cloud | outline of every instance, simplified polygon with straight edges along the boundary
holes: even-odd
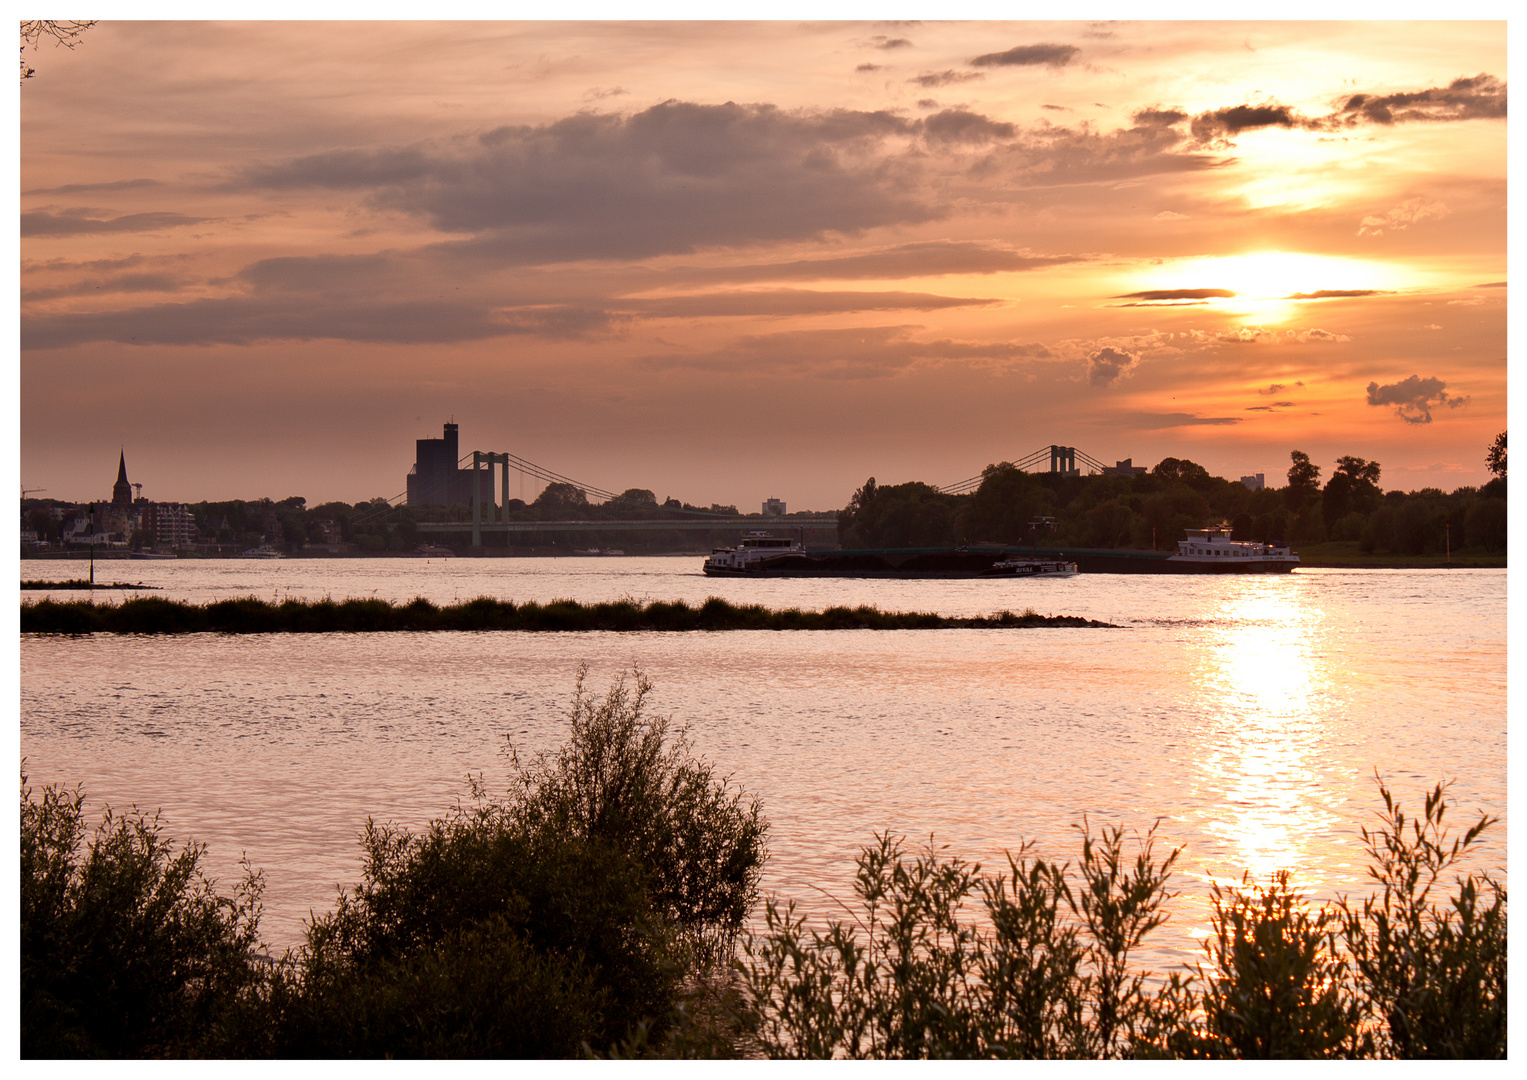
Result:
[[[1291,107],[1270,102],[1259,105],[1242,104],[1204,112],[1192,118],[1191,133],[1200,146],[1221,149],[1234,145],[1230,140],[1243,131],[1273,127],[1317,131],[1333,131],[1369,123],[1388,125],[1404,122],[1444,122],[1477,119],[1503,119],[1506,115],[1506,85],[1495,77],[1484,73],[1474,77],[1457,79],[1447,87],[1383,95],[1355,94],[1337,109],[1323,117],[1307,117]]]
[[[889,38],[883,35],[877,35],[868,40],[872,47],[883,50],[892,50],[902,48],[913,47],[913,43],[909,39],[903,38]]]
[[[152,212],[131,214],[113,218],[92,217],[100,211],[78,208],[58,212],[42,211],[21,213],[20,232],[21,237],[81,235],[155,231],[198,224],[209,220],[171,212]]]
[[[1117,421],[1122,427],[1134,429],[1153,430],[1187,426],[1213,425],[1227,425],[1239,423],[1242,418],[1236,417],[1202,417],[1192,414],[1179,412],[1167,413],[1140,413],[1119,414]]]
[[[1457,408],[1467,404],[1470,398],[1448,395],[1445,391],[1445,382],[1435,378],[1422,379],[1415,374],[1397,383],[1381,386],[1375,381],[1367,386],[1367,403],[1371,406],[1393,405],[1397,416],[1408,424],[1427,424],[1432,422],[1431,409],[1435,407]]]
[[[145,178],[95,183],[84,183],[68,184],[51,188],[31,189],[21,193],[25,195],[54,195],[111,192],[140,189],[151,187],[162,186],[162,181]]]
[[[1456,79],[1445,88],[1430,88],[1422,91],[1376,95],[1359,93],[1351,96],[1339,111],[1339,115],[1351,123],[1362,121],[1384,125],[1406,122],[1437,122],[1476,119],[1504,119],[1507,112],[1507,86],[1494,76],[1482,73],[1473,77]]]
[[[686,318],[748,316],[789,316],[883,310],[937,310],[958,307],[988,306],[1001,303],[995,299],[950,297],[908,292],[838,292],[790,289],[720,293],[652,299],[613,301],[610,307],[648,317],[665,318]]]
[[[1348,290],[1331,290],[1327,289],[1290,294],[1282,299],[1295,300],[1312,300],[1336,298],[1355,298],[1382,295],[1393,295],[1393,290],[1360,289]]]
[[[1193,137],[1201,144],[1209,144],[1221,140],[1227,140],[1243,131],[1269,127],[1293,128],[1303,126],[1303,121],[1294,110],[1286,106],[1274,105],[1253,106],[1239,105],[1200,114],[1193,118],[1190,128]]]
[[[1164,210],[1153,216],[1153,220],[1165,221],[1174,220],[1186,220],[1189,216],[1178,213]]]
[[[1257,394],[1269,396],[1279,392],[1285,388],[1285,384],[1275,383],[1264,389],[1257,390]]]
[[[984,78],[984,74],[977,72],[958,72],[951,69],[940,72],[926,72],[908,79],[907,82],[927,88],[934,88],[967,82]]]
[[[913,326],[882,326],[876,327],[792,331],[743,337],[725,349],[689,354],[673,353],[643,357],[638,363],[647,368],[707,371],[742,376],[759,373],[793,372],[810,377],[838,380],[858,380],[890,377],[915,366],[963,361],[1008,367],[1029,361],[1052,359],[1054,354],[1043,344],[1011,342],[969,342],[946,339],[919,341],[911,336],[920,328]]]
[[[1014,124],[993,121],[982,115],[962,109],[946,109],[920,121],[925,137],[933,142],[980,144],[1013,137],[1016,131]]]
[[[1071,107],[1049,104],[1041,104],[1041,109],[1049,111],[1061,111],[1070,112],[1074,111]]]
[[[1180,289],[1148,290],[1110,297],[1110,299],[1119,299],[1136,301],[1122,306],[1128,307],[1178,303],[1186,301],[1202,303],[1214,299],[1231,298],[1236,295],[1232,290],[1205,288],[1203,289]]]
[[[180,290],[182,282],[170,275],[142,273],[121,275],[110,278],[91,278],[76,281],[64,286],[21,290],[21,302],[30,302],[100,293],[163,292],[175,292]]]
[[[1109,346],[1105,346],[1088,356],[1088,379],[1095,386],[1108,386],[1129,373],[1139,362],[1139,355]]]
[[[143,345],[248,345],[259,341],[332,339],[379,343],[442,344],[481,340],[518,332],[531,332],[533,324],[549,325],[549,316],[528,314],[517,320],[496,318],[483,306],[434,300],[364,302],[287,294],[202,299],[116,311],[25,317],[20,328],[22,349],[50,349],[98,341]]]
[[[1448,215],[1449,209],[1441,203],[1417,197],[1405,201],[1381,215],[1367,215],[1362,220],[1357,235],[1381,236],[1386,231],[1401,231],[1422,220],[1439,219]]]
[[[727,267],[723,266],[675,270],[676,275],[710,281],[834,280],[918,278],[958,274],[986,274],[1025,271],[1084,261],[1079,255],[1037,255],[989,243],[944,240],[919,242],[843,256]]]
[[[1506,288],[1508,284],[1505,280],[1498,282],[1490,282],[1472,286],[1474,288]]]
[[[883,70],[883,65],[865,62],[860,64],[855,67],[855,71],[867,73]]]
[[[1002,52],[985,54],[972,59],[969,64],[979,67],[1002,66],[1026,66],[1045,65],[1055,68],[1065,67],[1080,51],[1076,46],[1049,43],[1026,46],[1018,46]]]
[[[1170,127],[1188,118],[1188,114],[1182,111],[1173,109],[1147,108],[1136,111],[1132,116],[1132,123],[1138,127]]]
[[[1349,336],[1324,330],[1320,328],[1310,328],[1302,330],[1290,330],[1286,332],[1286,336],[1293,341],[1300,344],[1306,344],[1312,341],[1335,342],[1348,342],[1352,340]]]
[[[443,232],[470,234],[454,243],[456,253],[512,263],[558,262],[595,258],[641,258],[711,247],[805,239],[929,221],[948,213],[917,185],[921,165],[896,159],[896,151],[921,133],[916,123],[886,111],[785,111],[766,105],[700,105],[671,100],[629,116],[582,113],[544,125],[499,127],[464,147],[331,151],[252,171],[246,180],[260,187],[350,189],[366,194],[376,206],[421,217]]]

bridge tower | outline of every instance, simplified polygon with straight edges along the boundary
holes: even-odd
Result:
[[[486,490],[489,494],[486,508],[487,520],[490,524],[497,520],[508,522],[509,481],[509,453],[473,451],[471,486],[472,524],[472,547],[476,549],[482,547],[481,530],[484,509],[482,496],[484,489],[483,480],[486,479]],[[492,502],[494,471],[496,465],[502,465],[501,482],[501,499],[497,509]],[[480,466],[487,465],[486,477],[480,476]]]
[[[1052,444],[1050,448],[1050,472],[1071,476],[1080,476],[1080,471],[1075,464],[1076,454],[1076,447],[1069,447]]]

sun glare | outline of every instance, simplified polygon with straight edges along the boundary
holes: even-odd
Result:
[[[1170,304],[1178,301],[1173,293],[1184,293],[1183,301],[1206,300],[1215,310],[1263,322],[1278,322],[1291,318],[1302,302],[1358,294],[1394,291],[1407,285],[1395,265],[1359,259],[1272,250],[1235,255],[1181,259],[1154,268],[1134,280],[1132,297],[1150,293],[1149,300]],[[1205,290],[1222,290],[1235,295],[1202,297]]]

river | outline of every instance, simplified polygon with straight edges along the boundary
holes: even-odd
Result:
[[[688,728],[698,751],[762,800],[771,826],[764,890],[822,915],[851,899],[855,852],[884,829],[994,867],[1026,839],[1045,857],[1075,859],[1080,822],[1158,830],[1160,850],[1181,845],[1172,916],[1144,957],[1159,968],[1195,960],[1207,920],[1208,883],[1285,869],[1315,899],[1367,892],[1359,826],[1375,824],[1377,772],[1410,809],[1437,780],[1453,779],[1459,826],[1481,811],[1500,815],[1473,865],[1504,877],[1506,861],[1506,571],[1304,569],[1283,577],[1081,575],[1071,579],[935,581],[704,579],[697,558],[560,558],[115,562],[96,565],[98,579],[161,586],[157,595],[200,602],[233,596],[458,601],[484,595],[510,600],[726,600],[816,609],[840,603],[968,616],[1024,608],[1111,621],[1118,629],[535,634],[489,633],[139,637],[21,637],[19,746],[32,784],[83,784],[93,816],[104,805],[161,809],[168,834],[208,844],[207,868],[227,884],[243,853],[267,878],[264,934],[275,949],[299,942],[304,920],[360,875],[357,836],[368,816],[418,827],[464,795],[469,772],[503,789],[506,744],[531,752],[559,744],[578,665],[597,691],[635,664],[653,680],[655,708]],[[85,564],[22,562],[22,577],[85,577]]]

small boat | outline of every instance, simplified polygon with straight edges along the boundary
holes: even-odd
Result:
[[[253,559],[280,559],[285,558],[284,554],[266,543],[262,543],[256,547],[244,550],[238,558]]]
[[[1078,567],[1075,562],[1059,561],[1045,561],[1021,558],[1000,560],[992,565],[989,576],[1022,577],[1070,577],[1078,574]]]
[[[421,544],[404,557],[425,558],[450,558],[455,556],[455,552],[450,548],[439,545]]]

